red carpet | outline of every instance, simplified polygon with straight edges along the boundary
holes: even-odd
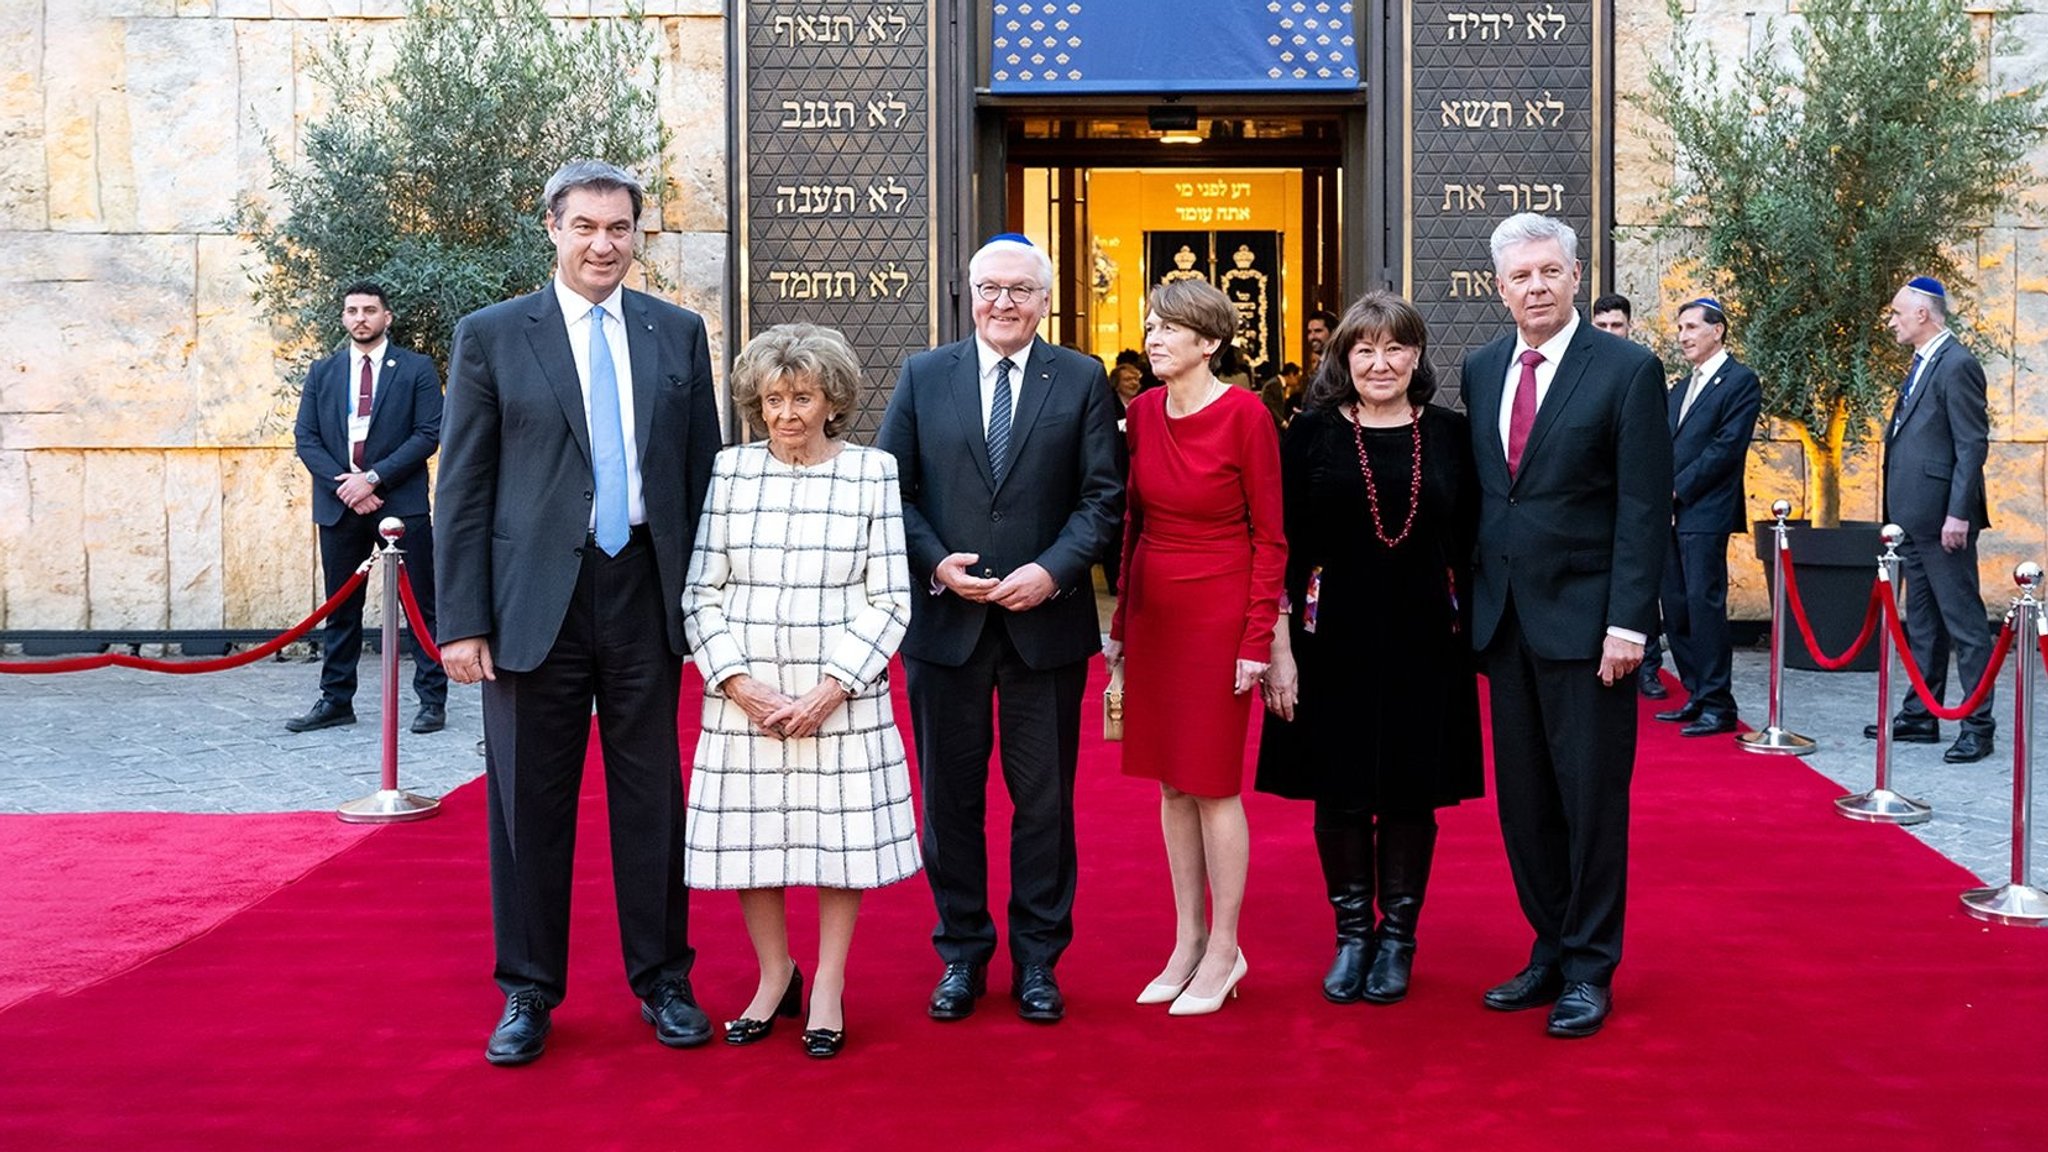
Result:
[[[1676,738],[1668,725],[1647,724],[1638,784],[1628,949],[1608,1030],[1587,1042],[1547,1040],[1541,1013],[1498,1015],[1478,1006],[1478,991],[1518,968],[1527,951],[1488,803],[1447,813],[1411,999],[1391,1008],[1325,1005],[1316,987],[1331,944],[1302,805],[1253,797],[1254,865],[1244,933],[1251,968],[1242,999],[1215,1016],[1181,1021],[1129,1003],[1170,947],[1170,912],[1152,787],[1117,773],[1115,748],[1088,742],[1082,763],[1080,936],[1060,969],[1071,1015],[1056,1028],[1027,1026],[1008,1012],[1003,975],[980,1015],[954,1026],[928,1022],[921,1009],[937,966],[926,942],[933,914],[920,880],[872,895],[856,942],[848,997],[849,1049],[835,1062],[806,1061],[791,1034],[745,1050],[666,1051],[653,1041],[621,979],[599,807],[586,800],[571,986],[546,1057],[527,1069],[490,1069],[480,1049],[501,1002],[492,986],[481,788],[458,790],[438,820],[384,829],[196,940],[68,997],[39,996],[0,1014],[0,1148],[760,1148],[1387,1147],[1459,1149],[2040,1148],[2038,1102],[2048,1065],[2048,933],[1983,926],[1956,911],[1965,874],[1898,830],[1852,824],[1832,814],[1833,787],[1794,762]],[[753,987],[751,961],[732,896],[708,893],[693,902],[698,991],[716,1020],[736,1013]]]
[[[0,918],[0,1010],[41,991],[59,994],[114,975],[204,932],[367,835],[370,829],[341,823],[325,812],[244,816],[120,813],[101,815],[0,816]]]

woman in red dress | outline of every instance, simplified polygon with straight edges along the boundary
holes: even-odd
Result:
[[[1126,660],[1124,773],[1160,781],[1163,829],[1177,916],[1175,948],[1162,971],[1138,997],[1139,1004],[1171,1002],[1174,1016],[1216,1012],[1247,971],[1236,933],[1247,873],[1249,833],[1241,800],[1249,709],[1270,657],[1285,565],[1278,443],[1273,423],[1258,395],[1217,381],[1209,359],[1236,330],[1238,314],[1227,296],[1203,281],[1179,281],[1155,287],[1148,300],[1145,346],[1150,365],[1166,386],[1139,394],[1128,409],[1129,472],[1121,593],[1105,653],[1111,663]]]

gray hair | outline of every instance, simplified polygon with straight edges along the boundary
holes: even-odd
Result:
[[[986,257],[1003,254],[1022,254],[1032,259],[1037,267],[1042,289],[1051,289],[1053,285],[1054,270],[1050,259],[1042,248],[1016,240],[999,238],[988,242],[975,252],[969,263],[968,276],[970,283],[979,283],[978,271]]]
[[[636,224],[643,210],[644,188],[635,177],[617,166],[599,160],[579,159],[565,164],[549,177],[544,187],[544,203],[549,216],[560,217],[563,201],[570,192],[584,187],[603,193],[623,188],[628,194]]]
[[[1491,234],[1490,249],[1496,273],[1500,272],[1503,255],[1511,247],[1530,242],[1550,240],[1558,244],[1566,260],[1575,262],[1577,258],[1577,235],[1571,227],[1556,219],[1536,213],[1525,212],[1513,215],[1502,221]]]
[[[733,365],[729,385],[735,407],[760,417],[762,395],[787,379],[793,388],[805,382],[815,385],[834,412],[823,425],[826,437],[841,438],[850,422],[862,383],[861,370],[853,350],[839,330],[807,323],[787,323],[770,327],[749,341]]]

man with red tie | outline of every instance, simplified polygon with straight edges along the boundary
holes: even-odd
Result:
[[[1489,679],[1498,811],[1518,899],[1535,935],[1527,967],[1483,996],[1488,1008],[1515,1011],[1551,1005],[1547,1031],[1555,1037],[1584,1037],[1599,1030],[1611,1009],[1610,983],[1621,954],[1631,780],[1636,747],[1636,672],[1658,618],[1656,602],[1671,520],[1672,453],[1661,367],[1649,350],[1583,324],[1573,302],[1580,280],[1576,233],[1558,220],[1527,212],[1504,220],[1490,239],[1497,283],[1516,328],[1467,356],[1462,372],[1480,488],[1480,513],[1473,567],[1473,640]]]
[[[440,378],[431,359],[391,344],[386,337],[394,318],[383,286],[361,280],[341,291],[343,325],[350,337],[348,346],[313,364],[304,386],[295,429],[296,451],[313,479],[313,519],[317,524],[326,594],[331,598],[380,541],[377,524],[392,515],[404,521],[406,568],[428,630],[435,620],[433,552],[426,461],[438,449],[443,402]],[[323,634],[322,695],[310,711],[285,723],[289,731],[302,732],[355,723],[353,701],[362,642],[363,590],[359,590],[328,617]],[[414,640],[412,644],[418,709],[410,730],[429,733],[444,727],[448,677]]]

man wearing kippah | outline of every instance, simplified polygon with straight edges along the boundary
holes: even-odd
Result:
[[[1981,680],[1988,664],[1993,634],[1981,595],[1976,544],[1979,531],[1989,526],[1984,474],[1988,449],[1987,380],[1979,363],[1948,329],[1948,300],[1943,284],[1930,277],[1916,277],[1900,288],[1891,302],[1887,324],[1897,341],[1914,352],[1885,432],[1883,517],[1906,531],[1906,541],[1900,550],[1906,587],[1905,625],[1909,649],[1935,699],[1947,704],[1947,668],[1953,650],[1960,679],[1959,696],[1967,696]],[[1951,764],[1983,760],[1993,749],[1992,695],[1988,692],[1979,707],[1962,722],[1960,735],[1943,756]],[[1910,687],[1892,726],[1893,741],[1937,743],[1939,723]],[[1877,726],[1869,725],[1864,734],[1874,740]]]
[[[1689,696],[1681,707],[1655,714],[1658,720],[1684,723],[1681,735],[1692,737],[1734,732],[1738,715],[1731,685],[1732,652],[1726,610],[1728,536],[1745,528],[1744,470],[1760,407],[1760,386],[1756,373],[1727,354],[1727,318],[1717,300],[1700,297],[1678,311],[1679,346],[1693,370],[1669,391],[1667,405],[1673,441],[1673,523],[1663,575],[1662,618],[1677,670]]]

